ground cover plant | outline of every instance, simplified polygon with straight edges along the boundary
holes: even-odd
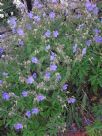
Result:
[[[9,61],[2,57],[5,52],[3,48],[0,48],[0,55],[1,59],[0,64],[0,105],[1,103],[0,112],[0,120],[1,136],[7,135],[8,136],[43,136],[47,135],[56,136],[59,131],[62,132],[67,129],[75,131],[78,129],[82,129],[87,126],[87,130],[89,134],[93,136],[97,134],[97,136],[101,133],[101,106],[99,103],[101,104],[102,78],[102,32],[102,24],[98,16],[99,9],[98,9],[97,5],[88,1],[81,1],[81,8],[74,14],[65,14],[65,10],[63,7],[59,8],[55,8],[52,6],[47,8],[38,1],[34,1],[32,11],[29,13],[24,11],[26,8],[24,4],[17,5],[23,14],[22,18],[18,19],[14,16],[8,19],[8,23],[12,30],[13,34],[16,34],[12,40],[13,42],[12,57]],[[57,5],[57,1],[52,1],[52,5]],[[4,129],[6,130],[4,135]],[[91,126],[92,132],[90,129]]]

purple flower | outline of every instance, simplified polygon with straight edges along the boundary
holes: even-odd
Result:
[[[57,74],[56,79],[57,81],[61,80],[61,75],[59,74]]]
[[[34,0],[34,4],[33,2],[34,6],[39,4],[39,1],[38,0]]]
[[[33,17],[33,13],[31,11],[29,14],[28,12],[28,16],[31,20]]]
[[[50,79],[51,75],[51,73],[50,72],[46,72],[44,76],[45,79],[48,80]]]
[[[18,130],[16,131],[23,129],[23,125],[20,123],[18,123],[14,125],[15,130]]]
[[[60,33],[56,30],[54,31],[53,32],[53,37],[57,38],[59,34]]]
[[[77,45],[76,43],[73,47],[73,52],[74,54],[77,50]]]
[[[52,0],[53,5],[54,4],[57,4],[58,2],[58,0]]]
[[[93,8],[90,2],[88,0],[85,5],[85,6],[88,11],[92,11],[93,9]]]
[[[31,76],[29,76],[26,81],[27,84],[32,84],[34,81],[33,77]]]
[[[93,11],[93,14],[97,16],[99,11],[99,10],[96,6]]]
[[[53,64],[51,65],[50,66],[50,71],[56,71],[57,67],[57,65]]]
[[[92,41],[91,40],[87,40],[86,43],[87,46],[89,47],[91,45]]]
[[[68,87],[68,84],[64,84],[62,88],[63,91],[66,91]]]
[[[54,55],[50,55],[50,61],[52,61],[56,58],[55,57]]]
[[[84,123],[87,125],[89,125],[93,122],[89,119],[86,119],[85,117]]]
[[[38,9],[40,9],[44,6],[43,5],[39,3],[37,6]]]
[[[101,31],[99,29],[96,28],[92,31],[96,34],[94,35],[98,35]]]
[[[33,108],[31,113],[33,114],[31,115],[37,115],[39,113],[39,109],[35,107],[36,108]]]
[[[0,39],[6,38],[5,37],[5,35],[3,34],[1,35],[0,33]]]
[[[38,62],[38,58],[36,57],[32,57],[31,62],[37,64]]]
[[[35,80],[37,77],[37,73],[34,72],[32,75]]]
[[[4,51],[4,50],[1,46],[0,48],[0,53],[1,55]]]
[[[41,19],[40,16],[34,16],[35,23],[36,22],[40,22]]]
[[[27,31],[28,30],[32,30],[32,28],[31,24],[26,24]]]
[[[41,94],[39,94],[39,96],[38,94],[36,98],[38,102],[42,101],[47,98],[43,95]]]
[[[22,46],[24,45],[24,41],[20,39],[18,42],[19,45]]]
[[[86,9],[89,11],[93,11],[94,8],[96,8],[96,4],[92,4],[89,0],[87,0],[85,4]]]
[[[95,36],[94,38],[96,43],[102,43],[102,37],[100,36]]]
[[[40,4],[38,0],[35,0],[33,4],[33,6],[39,9],[40,9],[44,6],[41,4]]]
[[[3,92],[2,97],[2,98],[7,101],[11,98],[10,97],[9,93],[5,92]]]
[[[32,112],[28,111],[24,114],[29,118],[31,117],[31,113]]]
[[[28,92],[27,91],[23,91],[22,94],[23,97],[27,97],[28,96]]]
[[[22,28],[18,28],[17,31],[18,35],[20,36],[24,36],[24,32]]]
[[[51,61],[55,60],[56,56],[57,55],[53,52],[51,52],[50,58],[50,62]]]
[[[50,12],[49,15],[50,19],[53,20],[54,20],[55,16],[55,12]]]
[[[11,28],[15,28],[17,24],[16,20],[17,22],[17,18],[15,17],[10,17],[8,20],[8,24],[9,24]]]
[[[47,30],[44,35],[46,35],[44,36],[48,38],[52,35],[51,34],[50,30]]]
[[[1,57],[4,52],[4,50],[1,46],[0,49],[0,55]]]
[[[86,52],[87,48],[83,48],[82,51],[82,56],[86,55]]]
[[[3,82],[4,81],[0,80],[0,85],[3,83]]]
[[[69,104],[72,104],[76,102],[76,99],[72,97],[73,98],[68,98],[67,101]]]
[[[17,33],[15,32],[17,32],[15,28],[12,28],[12,33],[15,34]]]

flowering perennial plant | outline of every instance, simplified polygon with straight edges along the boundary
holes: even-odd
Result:
[[[96,14],[98,10],[97,5],[91,3],[87,0],[82,3],[81,15],[77,19],[76,15],[71,15],[66,16],[66,22],[64,19],[63,9],[59,12],[55,9],[51,9],[47,8],[43,5],[37,0],[34,0],[32,12],[24,14],[20,21],[15,17],[9,18],[8,23],[12,29],[12,31],[16,33],[16,42],[18,46],[14,46],[15,57],[16,59],[9,62],[6,66],[5,70],[8,74],[7,77],[3,76],[0,72],[0,85],[1,89],[0,92],[1,102],[0,117],[6,119],[7,124],[3,124],[10,128],[11,135],[19,134],[20,132],[24,136],[37,136],[52,135],[56,135],[59,130],[63,130],[66,128],[71,128],[72,124],[75,123],[79,129],[82,125],[82,110],[88,109],[87,104],[87,99],[90,91],[94,94],[98,92],[98,89],[102,88],[102,46],[101,48],[102,41],[101,30],[102,28]],[[59,2],[56,0],[52,0],[53,5]],[[3,51],[1,50],[0,55]]]

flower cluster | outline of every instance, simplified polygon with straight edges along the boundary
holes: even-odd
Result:
[[[93,3],[88,0],[87,0],[85,4],[86,8],[89,12],[91,11],[96,15],[97,15],[99,10],[96,5],[96,4]]]
[[[26,117],[30,118],[32,114],[33,115],[37,115],[39,113],[39,109],[35,107],[36,108],[34,108],[30,111],[31,110],[26,111],[25,116],[26,114]]]

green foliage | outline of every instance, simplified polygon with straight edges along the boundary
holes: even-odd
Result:
[[[48,14],[48,9],[43,8],[39,10],[34,7],[33,12],[34,18],[36,13],[36,15],[40,16],[41,21],[36,22],[25,13],[23,18],[19,22],[18,20],[14,21],[11,25],[16,24],[15,28],[17,31],[15,45],[13,45],[12,57],[13,59],[9,60],[9,63],[1,62],[0,68],[1,70],[0,77],[3,81],[3,85],[2,83],[0,93],[1,102],[0,117],[3,121],[0,126],[5,126],[9,129],[8,136],[14,136],[18,135],[25,136],[42,136],[47,135],[56,136],[59,130],[62,130],[66,128],[71,128],[74,123],[78,127],[76,128],[81,128],[83,124],[83,118],[84,112],[90,114],[91,112],[90,98],[94,95],[99,95],[99,89],[102,88],[102,54],[101,45],[95,42],[94,37],[95,35],[93,31],[94,26],[101,30],[100,22],[98,22],[96,16],[95,17],[88,13],[83,10],[81,19],[69,15],[65,22],[63,19],[63,15],[61,15],[55,11],[56,15],[55,20],[51,20],[48,15],[44,16],[43,12],[44,13]],[[101,130],[101,122],[97,121],[92,125],[87,127],[87,130],[90,136],[98,136]],[[17,122],[21,122],[23,126],[22,131],[15,131],[14,126]],[[5,100],[2,95],[5,90],[10,96],[10,100]],[[101,116],[100,106],[98,112],[96,112],[97,108],[94,108],[93,112],[96,113],[96,118]],[[39,109],[39,113],[34,115],[32,114],[32,110],[35,106]],[[38,101],[36,97],[40,94],[44,95],[44,100]],[[48,37],[44,35],[47,30],[50,30],[52,36]],[[54,63],[57,67],[57,71],[56,69],[52,71],[50,67]],[[26,97],[22,96],[22,91],[26,90],[28,93]],[[58,36],[54,38],[53,33],[56,30],[58,30]],[[31,116],[27,118],[26,111],[30,110]],[[38,62],[32,62],[32,57],[36,57],[38,60]],[[91,40],[91,45],[86,45],[86,40]],[[45,72],[50,72],[50,77],[45,77]],[[30,24],[32,28],[29,31],[26,26],[26,25]],[[9,76],[3,76],[2,72],[7,72]],[[35,80],[32,73],[36,72],[37,77]],[[32,83],[27,83],[30,76],[31,77]],[[51,60],[51,53],[53,53],[55,58]],[[24,45],[19,45],[20,40],[24,42]],[[57,80],[57,75],[61,75],[61,79]],[[21,35],[18,32],[19,28],[21,29]],[[67,84],[68,85],[64,90],[63,86]],[[77,44],[76,50],[72,49]],[[83,53],[83,49],[86,49],[86,52]],[[49,49],[45,48],[50,45]],[[25,34],[22,34],[23,30]]]
[[[92,111],[93,112],[95,117],[97,120],[101,120],[102,118],[102,105],[100,104],[94,104]]]
[[[95,121],[94,124],[87,126],[87,128],[86,129],[89,136],[101,136],[102,134],[102,122],[98,121]]]
[[[101,136],[102,134],[102,105],[100,104],[94,104],[92,110],[93,115],[94,113],[95,118],[95,122],[92,124],[87,126],[86,129],[89,135],[90,136]]]

